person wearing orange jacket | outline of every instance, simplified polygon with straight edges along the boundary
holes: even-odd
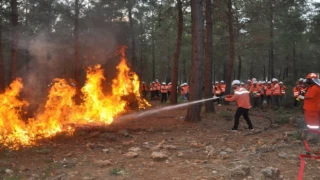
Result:
[[[160,93],[161,85],[159,81],[158,80],[157,78],[155,81],[155,87],[154,85],[155,88],[155,92],[157,97],[160,98]]]
[[[240,117],[243,116],[246,121],[248,125],[248,129],[253,130],[253,126],[251,121],[249,117],[249,110],[251,107],[249,93],[245,88],[240,87],[240,81],[238,80],[234,80],[232,83],[232,87],[234,90],[234,95],[230,96],[226,96],[225,100],[230,102],[232,101],[236,101],[238,107],[235,114],[234,118],[234,125],[232,129],[232,131],[236,132],[238,128]]]
[[[280,81],[279,83],[280,87],[280,94],[281,92],[280,97],[280,101],[282,105],[283,105],[286,100],[286,87],[283,83],[283,82]]]
[[[275,111],[276,110],[280,107],[280,101],[281,91],[278,79],[274,78],[272,80],[273,85],[272,90],[272,99]]]
[[[165,82],[162,82],[162,84],[160,88],[161,94],[161,103],[164,103],[162,102],[166,103],[167,99],[168,88]]]
[[[215,84],[214,96],[218,97],[217,102],[218,100],[218,106],[221,106],[221,101],[220,96],[221,98],[221,93],[222,93],[220,85],[218,81],[216,81]]]
[[[304,97],[300,95],[300,99],[304,99],[304,107],[303,105],[304,111],[304,118],[306,122],[308,128],[312,129],[316,129],[320,130],[320,84],[319,75],[315,73],[309,73],[306,78],[307,90]]]
[[[143,98],[146,98],[147,94],[147,84],[146,86],[145,82],[142,82],[140,86],[140,87],[142,94]]]
[[[156,90],[155,83],[154,80],[151,84],[150,82],[150,90],[151,100],[153,100],[156,95]]]
[[[270,107],[272,104],[272,86],[270,81],[267,82],[266,91],[266,97],[267,105]]]
[[[260,86],[260,97],[261,101],[260,105],[261,109],[263,107],[263,103],[265,100],[265,92],[266,86],[265,81],[261,81]]]
[[[298,97],[300,94],[300,87],[298,83],[296,83],[296,85],[293,89],[294,104],[294,107],[298,107],[298,104],[300,100]]]
[[[252,100],[253,108],[262,108],[260,107],[261,103],[260,101],[261,99],[260,94],[261,90],[259,85],[258,87],[257,81],[253,81],[253,83],[249,90],[250,94]]]

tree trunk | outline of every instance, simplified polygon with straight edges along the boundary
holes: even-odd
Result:
[[[234,40],[233,23],[232,5],[232,1],[230,0],[228,0],[228,14],[227,12],[228,19],[228,23],[229,41],[229,58],[227,74],[226,79],[226,83],[227,85],[226,90],[226,94],[230,94],[231,90],[230,87],[233,69],[234,57]]]
[[[269,62],[270,60],[269,65],[269,77],[272,78],[274,77],[274,50],[273,33],[273,25],[274,27],[273,20],[273,0],[270,0],[270,55]]]
[[[294,40],[293,45],[293,77],[296,82],[297,79],[297,74],[298,74],[296,66],[296,43]]]
[[[11,81],[15,79],[16,77],[17,66],[18,50],[18,43],[19,39],[18,35],[18,15],[17,0],[11,0],[11,9],[12,27],[12,40],[11,57],[11,68],[10,75]]]
[[[143,45],[143,25],[141,22],[140,31],[141,31],[140,38],[140,72],[139,70],[140,74],[139,72],[140,77],[144,77],[144,73],[143,64],[144,63],[143,60],[143,55],[144,57],[143,52],[143,48],[144,50]]]
[[[154,24],[151,26],[153,26],[152,29],[152,80],[155,80],[155,39],[154,28]]]
[[[135,70],[136,70],[137,63],[136,56],[135,39],[134,27],[133,23],[132,12],[133,5],[132,4],[132,0],[129,0],[128,3],[129,3],[128,8],[128,16],[130,28],[131,42],[131,47],[132,69]]]
[[[241,76],[242,64],[242,60],[241,55],[238,55],[238,70],[237,79],[240,80],[241,80]]]
[[[4,68],[4,63],[3,56],[2,51],[3,53],[2,44],[2,18],[0,15],[0,92],[3,92],[5,88]]]
[[[206,34],[205,53],[205,84],[204,82],[205,90],[205,98],[211,98],[212,96],[212,72],[213,56],[213,52],[212,33],[212,5],[211,0],[205,0],[206,5],[205,9],[206,27]],[[205,104],[205,112],[207,113],[211,112],[215,112],[214,105],[215,104],[211,101],[206,101]]]
[[[203,0],[192,0],[191,3],[192,28],[192,61],[191,70],[189,94],[189,100],[192,101],[198,100],[202,98],[202,90],[204,83],[204,62],[203,41],[204,29],[202,8],[202,4]],[[186,117],[186,121],[196,122],[201,120],[200,114],[201,112],[201,103],[197,104],[189,105],[187,111]]]
[[[80,65],[79,44],[79,13],[80,9],[79,0],[75,0],[75,10],[74,27],[74,81],[75,79],[77,90],[79,87],[80,79],[80,75],[79,71]]]
[[[186,64],[186,59],[183,59],[183,82],[187,82],[187,77]]]
[[[176,48],[174,56],[173,66],[171,80],[172,84],[170,102],[171,100],[171,104],[177,104],[177,92],[178,78],[179,62],[181,47],[182,36],[183,28],[183,19],[182,4],[181,0],[177,0],[178,19],[177,39],[176,42]]]

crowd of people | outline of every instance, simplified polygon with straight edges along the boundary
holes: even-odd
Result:
[[[238,106],[235,116],[233,131],[237,131],[240,116],[243,116],[248,125],[248,129],[252,130],[253,126],[249,117],[249,108],[256,108],[271,107],[276,110],[286,102],[286,94],[288,91],[284,83],[280,81],[276,78],[272,78],[271,81],[259,81],[255,78],[251,78],[245,83],[238,80],[234,80],[231,85],[233,91],[233,95],[226,95],[226,85],[224,81],[217,81],[212,84],[212,94],[219,106],[221,106],[224,101],[236,101]],[[300,103],[303,106],[305,119],[309,128],[319,129],[320,123],[320,84],[319,75],[315,73],[309,73],[304,80],[304,78],[300,78],[296,83],[292,90],[293,96],[293,103],[294,107],[298,107]],[[146,99],[148,90],[149,91],[151,100],[161,100],[161,103],[166,103],[171,94],[172,84],[170,81],[168,84],[165,82],[160,83],[157,78],[156,80],[149,84],[149,89],[143,81],[141,87],[142,94]],[[182,83],[177,89],[178,93],[180,93],[182,100],[187,101],[189,96],[189,87],[188,83]]]

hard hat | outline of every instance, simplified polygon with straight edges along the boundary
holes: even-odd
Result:
[[[232,85],[240,85],[241,84],[239,80],[233,80]]]
[[[224,81],[222,80],[219,82],[224,83]]]
[[[273,77],[272,82],[278,82],[278,79],[274,78]]]
[[[249,78],[247,81],[248,82],[252,82]]]
[[[271,82],[269,81],[266,83],[271,84]]]
[[[305,79],[301,78],[298,80],[302,82],[302,81]]]
[[[319,79],[319,75],[315,73],[309,73],[306,77],[306,79]]]
[[[253,81],[253,84],[257,84],[257,81]]]
[[[157,78],[155,81],[158,82],[159,82]]]
[[[218,84],[220,82],[216,81],[215,84]]]
[[[245,85],[245,83],[243,82],[239,83],[242,85]]]
[[[164,82],[162,82],[162,85],[166,85],[166,83]]]
[[[151,83],[156,83],[154,81]]]
[[[257,81],[257,79],[256,78],[252,78],[252,81]]]
[[[280,81],[279,84],[283,84],[284,83]]]
[[[145,82],[142,82],[142,84],[145,84]]]
[[[168,84],[171,85],[173,83],[169,82]]]

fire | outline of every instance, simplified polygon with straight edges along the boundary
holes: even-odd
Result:
[[[92,123],[107,124],[111,124],[116,116],[126,112],[126,107],[128,103],[123,97],[129,95],[134,96],[139,108],[145,108],[150,105],[145,99],[141,98],[139,90],[140,81],[137,75],[129,70],[131,69],[126,65],[125,48],[121,48],[120,53],[121,61],[117,67],[118,72],[117,76],[112,82],[112,94],[105,94],[102,89],[102,84],[105,79],[101,65],[87,68],[86,82],[81,91],[82,95],[80,104],[76,104],[74,98],[77,92],[75,86],[66,80],[57,78],[53,80],[53,84],[50,88],[44,110],[28,120],[23,120],[23,107],[28,106],[28,102],[18,98],[23,87],[22,80],[18,79],[12,82],[9,88],[7,88],[3,94],[0,94],[0,144],[13,149],[18,149],[24,146],[36,145],[37,140],[52,137],[58,133],[65,132],[72,134],[74,130],[75,125],[80,125]]]

